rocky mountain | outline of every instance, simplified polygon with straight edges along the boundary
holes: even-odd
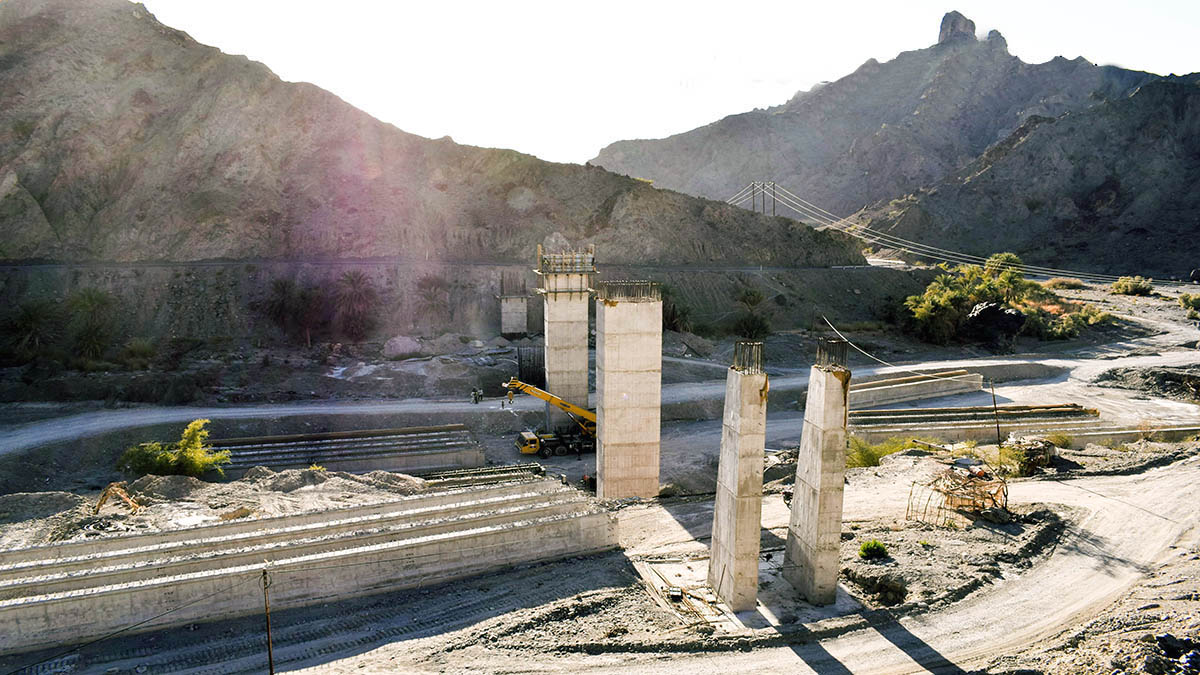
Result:
[[[856,218],[874,229],[909,239],[985,256],[998,250],[1014,250],[1028,262],[1060,266],[1065,259],[1083,270],[1133,274],[1187,275],[1189,270],[1200,266],[1196,237],[1200,235],[1200,84],[1200,74],[1144,84],[1131,96],[1053,118],[1032,116],[1017,131],[952,176],[914,194],[864,210]]]
[[[798,94],[781,106],[731,116],[706,126],[660,140],[625,140],[606,146],[592,162],[616,172],[653,180],[655,185],[715,199],[727,199],[752,180],[772,180],[812,202],[843,216],[877,201],[903,195],[934,182],[966,164],[1033,117],[1053,117],[1126,96],[1155,75],[1059,57],[1043,64],[1027,64],[1008,52],[1006,40],[995,30],[982,40],[976,39],[974,23],[956,11],[944,16],[936,45],[903,53],[885,64],[870,59],[849,76]]]
[[[434,260],[529,261],[538,242],[577,247],[596,243],[601,261],[612,263],[821,265],[861,263],[857,241],[813,230],[785,218],[769,218],[666,190],[594,167],[554,164],[512,151],[477,148],[408,134],[373,118],[313,85],[283,82],[263,65],[203,45],[155,20],[143,6],[119,0],[5,0],[0,3],[0,259],[143,261],[150,260],[364,258],[395,256]]]

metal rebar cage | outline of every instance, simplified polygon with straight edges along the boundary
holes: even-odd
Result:
[[[734,354],[732,368],[746,374],[760,374],[764,373],[763,364],[764,360],[763,353],[763,341],[737,341],[734,346]]]
[[[541,245],[538,245],[538,264],[537,273],[542,274],[553,273],[564,274],[592,274],[596,272],[595,263],[595,250],[593,245],[583,251],[570,251],[559,253],[547,253],[543,251]]]
[[[815,365],[819,367],[836,367],[845,368],[847,364],[848,343],[844,340],[839,338],[819,338],[818,340]]]
[[[661,287],[658,282],[643,280],[617,280],[599,282],[597,289],[597,298],[602,301],[661,301]]]

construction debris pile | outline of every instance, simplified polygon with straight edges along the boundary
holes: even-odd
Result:
[[[910,490],[905,519],[941,526],[968,524],[978,517],[1003,521],[1007,520],[1008,487],[1006,481],[980,460],[968,458],[957,458],[952,465],[937,473],[928,481],[913,483]]]

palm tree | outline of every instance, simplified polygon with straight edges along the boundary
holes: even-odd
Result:
[[[377,301],[377,293],[368,276],[360,270],[346,271],[339,279],[336,294],[337,307],[336,320],[341,332],[353,340],[361,341],[369,330],[373,321],[373,314]]]
[[[8,329],[14,340],[14,347],[17,352],[38,352],[44,347],[58,340],[62,334],[62,315],[56,303],[49,300],[30,300],[20,304],[15,312],[8,320]]]
[[[115,331],[113,306],[117,303],[111,294],[96,288],[84,288],[72,294],[67,301],[67,307],[70,313],[70,330],[73,347],[76,353],[87,358],[100,358],[111,344]]]
[[[271,290],[264,308],[266,314],[271,321],[285,331],[295,325],[299,307],[299,294],[295,282],[290,279],[280,278],[272,281]]]

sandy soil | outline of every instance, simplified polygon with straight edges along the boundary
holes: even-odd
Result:
[[[126,491],[141,507],[135,514],[116,496],[108,499],[98,513],[95,509],[99,494],[81,495],[63,492],[19,493],[0,496],[0,547],[10,549],[78,539],[169,530],[232,519],[265,517],[394,500],[397,496],[418,493],[425,483],[419,478],[381,471],[361,475],[320,470],[291,470],[276,472],[257,466],[239,480],[226,483],[211,483],[184,476],[145,476],[126,485]]]

